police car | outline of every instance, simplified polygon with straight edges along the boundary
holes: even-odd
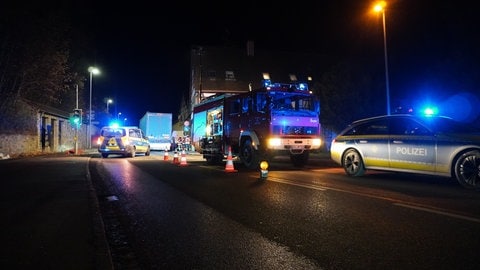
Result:
[[[403,114],[374,117],[360,120],[352,123],[334,138],[331,145],[331,159],[343,167],[348,176],[362,176],[367,169],[425,174],[448,177],[452,177],[457,180],[459,184],[466,188],[480,190],[480,130],[469,125],[455,121],[450,118],[437,116],[419,116]]]
[[[149,156],[151,151],[149,141],[140,128],[133,126],[107,126],[102,128],[97,142],[99,151],[103,158],[107,158],[111,154],[115,154],[125,156],[134,157],[138,154],[144,154],[145,156]]]

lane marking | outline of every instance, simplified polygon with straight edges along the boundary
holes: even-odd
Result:
[[[477,223],[480,223],[480,218],[471,217],[466,215],[453,213],[451,210],[439,208],[435,208],[430,206],[418,204],[417,205],[399,200],[390,198],[384,196],[380,196],[358,192],[341,189],[328,187],[321,187],[311,184],[302,184],[294,182],[289,180],[278,178],[272,177],[268,177],[267,180],[292,185],[323,191],[330,190],[347,193],[355,195],[377,199],[391,202],[394,205],[426,212],[437,214],[450,217],[469,221]]]

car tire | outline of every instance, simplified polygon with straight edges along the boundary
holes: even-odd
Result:
[[[253,169],[257,169],[259,165],[259,155],[258,151],[254,149],[252,142],[248,139],[244,144],[242,148],[241,157],[241,159],[246,168],[253,170]]]
[[[342,160],[342,165],[345,171],[348,176],[353,176],[355,177],[364,175],[365,171],[363,160],[358,151],[353,149],[348,149],[344,154]]]
[[[464,187],[468,189],[480,190],[480,151],[476,150],[466,152],[459,156],[455,163],[454,171],[455,173],[455,177],[459,184]]]

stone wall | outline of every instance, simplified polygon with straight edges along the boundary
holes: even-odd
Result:
[[[77,138],[77,153],[82,152],[85,148],[87,144],[86,138],[87,132],[86,125],[82,125],[77,132],[71,125],[68,119],[44,112],[39,112],[35,115],[32,115],[32,121],[37,125],[37,131],[33,134],[0,134],[0,156],[4,158],[8,157],[12,158],[26,156],[30,156],[42,154],[65,152],[74,153],[75,149],[75,138]]]
[[[32,155],[36,154],[41,153],[41,149],[39,149],[38,144],[38,137],[31,135],[12,135],[0,134],[0,154],[3,154],[3,156],[8,156],[12,157],[24,155]]]

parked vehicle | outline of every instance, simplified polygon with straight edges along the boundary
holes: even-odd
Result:
[[[171,150],[172,121],[172,113],[146,112],[144,116],[140,119],[139,123],[139,127],[148,138],[150,144],[151,150],[158,150],[162,151],[167,150]]]
[[[474,126],[454,121],[450,118],[437,116],[401,115],[380,116],[359,120],[352,123],[335,137],[331,146],[331,158],[343,167],[348,176],[362,176],[367,169],[426,174],[447,177],[452,177],[457,180],[459,184],[466,188],[480,190],[480,129]]]
[[[145,136],[140,128],[133,126],[123,126],[119,127],[113,126],[102,127],[97,143],[98,145],[98,150],[103,158],[107,158],[111,154],[116,154],[120,155],[134,157],[138,154],[143,154],[146,156],[150,156],[150,145],[147,137]]]
[[[319,116],[320,110],[319,100],[309,91],[307,85],[302,83],[288,84],[273,83],[265,81],[264,87],[244,93],[215,95],[194,106],[193,113],[192,138],[194,146],[199,149],[208,163],[213,164],[218,163],[226,158],[230,149],[233,156],[238,156],[246,167],[252,169],[258,168],[260,161],[269,159],[277,155],[289,155],[294,166],[304,166],[308,161],[310,151],[319,149],[321,145]]]

